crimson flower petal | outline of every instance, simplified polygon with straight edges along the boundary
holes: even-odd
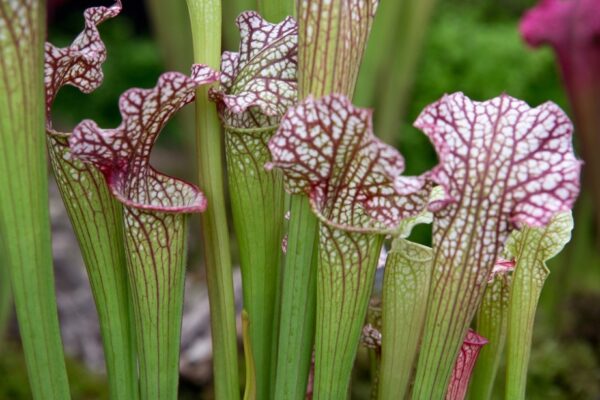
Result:
[[[103,173],[112,192],[121,202],[128,206],[141,209],[164,212],[200,212],[205,209],[206,201],[203,195],[196,186],[162,174],[153,169],[149,164],[150,151],[161,130],[173,114],[194,99],[196,87],[218,80],[218,73],[203,65],[193,65],[191,77],[175,72],[164,73],[159,79],[157,85],[151,89],[130,89],[120,97],[119,104],[123,121],[116,129],[100,129],[92,120],[85,120],[76,126],[69,140],[72,153],[79,159],[93,164]]]
[[[332,227],[355,232],[376,232],[387,231],[397,226],[402,219],[419,213],[427,205],[428,193],[424,178],[406,177],[400,176],[404,169],[404,160],[396,150],[380,141],[372,132],[371,110],[355,108],[346,97],[334,94],[316,100],[310,97],[295,107],[290,108],[282,120],[280,128],[268,143],[274,160],[266,168],[278,167],[284,172],[286,188],[290,193],[304,193],[308,195],[314,211],[321,220]]]
[[[547,43],[553,46],[561,52],[576,51],[582,48],[593,46],[598,47],[597,38],[600,33],[600,5],[597,0],[542,0],[533,8],[526,13],[520,24],[520,30],[523,37],[530,45],[535,46]],[[576,48],[569,49],[572,45]]]

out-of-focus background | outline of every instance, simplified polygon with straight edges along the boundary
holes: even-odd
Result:
[[[548,48],[532,50],[525,45],[518,32],[518,21],[526,9],[534,5],[534,0],[476,0],[414,1],[382,0],[356,90],[355,103],[374,108],[376,133],[399,147],[406,160],[408,174],[421,173],[436,164],[434,152],[426,137],[410,125],[422,108],[447,93],[462,91],[473,99],[484,100],[504,92],[527,101],[532,107],[550,99],[571,113],[552,51]],[[558,257],[549,263],[551,273],[546,283],[538,311],[528,381],[528,399],[600,399],[600,234],[593,225],[595,211],[585,184],[574,212],[576,226],[572,241]],[[152,87],[161,71],[172,69],[189,72],[192,57],[185,0],[125,0],[122,15],[101,25],[100,31],[108,50],[104,84],[91,95],[84,95],[69,86],[61,91],[54,106],[53,119],[56,127],[68,132],[80,119],[92,118],[105,128],[119,124],[118,96],[129,87]],[[107,399],[97,318],[79,251],[56,188],[51,184],[51,208],[56,275],[61,322],[74,399]],[[193,219],[191,228],[182,352],[181,398],[211,398],[209,321],[197,220]],[[166,127],[153,154],[153,162],[163,170],[183,178],[195,179],[191,109],[187,109]],[[0,341],[0,399],[29,399],[30,395],[15,319],[11,316],[5,340]],[[83,27],[82,10],[93,5],[107,4],[111,1],[48,0],[48,40],[59,46],[67,46]],[[234,20],[238,12],[256,6],[253,0],[223,0],[223,50],[237,50],[238,35]],[[368,399],[368,387],[365,369],[361,368],[363,354],[359,358],[352,398]],[[429,232],[424,228],[415,233],[417,240],[427,244]],[[239,272],[236,285],[239,292]]]

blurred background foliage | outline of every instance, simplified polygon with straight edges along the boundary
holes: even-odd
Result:
[[[484,100],[505,92],[535,106],[550,99],[570,112],[552,52],[547,48],[534,51],[526,47],[520,38],[517,27],[519,18],[534,2],[530,0],[448,0],[435,4],[429,0],[432,6],[431,18],[422,24],[423,40],[407,50],[406,40],[401,40],[403,16],[386,17],[382,11],[377,18],[357,88],[356,104],[374,108],[376,133],[397,145],[406,159],[407,174],[419,174],[436,164],[435,154],[427,139],[411,125],[423,107],[447,93],[462,91],[473,99]],[[574,212],[576,223],[573,240],[559,257],[549,263],[551,270],[538,311],[529,376],[528,399],[600,399],[600,239],[592,224],[593,209],[585,188]],[[57,127],[67,131],[82,119],[91,117],[101,126],[116,126],[120,120],[116,99],[127,87],[153,87],[159,74],[167,68],[188,72],[190,55],[184,52],[190,42],[180,38],[188,32],[185,6],[181,18],[174,12],[167,15],[151,7],[161,7],[158,0],[125,0],[123,14],[101,26],[101,33],[109,52],[103,85],[91,95],[84,95],[69,86],[61,91],[55,104],[53,118]],[[160,139],[155,160],[170,173],[191,178],[193,156],[188,149],[193,139],[189,114],[169,123]],[[107,2],[50,0],[48,39],[59,46],[67,45],[81,29],[83,8]],[[25,368],[18,345],[15,341],[0,345],[0,399],[29,399]],[[73,399],[103,399],[107,396],[102,377],[87,372],[73,360],[69,360]],[[233,20],[238,13],[254,4],[253,0],[223,0],[224,50],[236,50],[239,35]],[[368,398],[367,380],[359,379],[354,386],[354,398]],[[414,232],[414,240],[426,243],[430,240],[427,228]],[[381,0],[380,10],[398,10],[397,0]],[[395,67],[412,58],[414,63],[410,73]],[[192,246],[192,269],[199,269],[198,250]],[[184,385],[181,398],[191,397],[199,388],[188,389]],[[413,9],[404,12],[418,13],[419,1],[414,0]],[[160,41],[153,39],[153,32],[162,32]],[[365,372],[359,368],[356,376],[365,376]],[[499,383],[497,397],[503,398]],[[173,43],[179,44],[174,55]]]

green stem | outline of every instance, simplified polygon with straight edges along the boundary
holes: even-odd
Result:
[[[510,286],[510,277],[503,273],[499,273],[487,287],[483,299],[476,316],[476,330],[478,334],[486,338],[489,342],[481,350],[471,378],[471,384],[469,390],[469,398],[475,400],[483,400],[491,398],[495,380],[503,353],[506,340],[508,312],[508,305]]]
[[[141,399],[176,399],[179,379],[179,355],[184,286],[187,233],[186,215],[143,211],[125,206],[124,215],[125,246],[127,257],[128,271],[135,318],[140,380]]]
[[[369,374],[371,382],[370,399],[374,400],[377,399],[377,394],[379,390],[380,382],[380,369],[381,359],[380,350],[372,349],[368,349],[369,361]]]
[[[276,333],[275,329],[277,294],[279,279],[281,244],[283,233],[284,207],[285,201],[282,176],[280,171],[265,171],[264,164],[271,160],[267,144],[273,132],[272,128],[250,132],[226,130],[226,149],[229,183],[234,226],[238,241],[243,284],[244,307],[251,322],[249,330],[256,371],[256,381],[257,399],[270,399],[272,370],[272,348]]]
[[[315,277],[317,256],[315,242],[317,238],[317,222],[307,198],[296,196],[291,198],[291,216],[288,238],[288,251],[286,257],[282,282],[281,315],[275,394],[275,399],[305,399],[311,360],[313,333],[315,325]],[[327,3],[326,19],[317,18],[320,2],[316,0],[297,2],[297,15],[301,16],[299,20],[298,66],[298,98],[303,99],[310,94],[317,97],[336,92],[350,95],[353,91],[364,46],[370,27],[374,10],[370,7],[361,7],[360,12],[365,14],[355,15],[361,23],[350,26],[339,21],[351,21],[351,6],[338,0]],[[352,42],[345,46],[337,46],[343,35],[352,30]]]
[[[406,0],[399,0],[397,1],[383,1],[378,7],[378,11],[373,22],[373,26],[365,51],[365,55],[357,81],[356,90],[354,97],[354,103],[359,106],[368,107],[373,106],[376,102],[379,92],[377,83],[375,78],[386,69],[386,65],[390,64],[390,51],[396,51],[397,47],[397,35],[389,34],[399,28],[398,20],[402,17],[402,12],[407,2]]]
[[[488,262],[487,255],[485,261],[477,259],[476,253],[477,245],[467,246],[468,252],[464,257],[465,264],[453,260],[458,257],[444,249],[443,246],[452,247],[453,243],[442,243],[439,247],[434,243],[434,268],[428,303],[428,309],[420,354],[417,369],[413,394],[415,399],[441,398],[445,395],[451,375],[453,367],[465,334],[473,318],[482,297],[484,287],[476,286],[475,281],[485,281],[489,276],[493,264]],[[480,232],[481,228],[472,225],[464,228],[464,232]],[[474,235],[467,235],[470,242],[480,239]],[[447,232],[453,232],[455,227],[450,226]],[[479,268],[471,269],[473,265],[479,265]],[[441,256],[442,252],[449,255]],[[447,262],[441,259],[454,261]],[[466,236],[462,239],[467,241]]]
[[[34,399],[66,399],[70,397],[59,326],[53,276],[49,213],[48,208],[48,186],[44,134],[45,119],[43,69],[44,64],[45,16],[45,1],[19,0],[0,3],[0,168],[0,233],[6,253],[3,259],[9,268],[12,288],[31,388]]]
[[[531,348],[533,330],[537,305],[544,283],[549,273],[545,262],[560,252],[566,243],[570,240],[573,227],[573,220],[570,213],[563,213],[555,215],[552,220],[545,228],[526,228],[512,233],[506,244],[507,252],[514,257],[516,264],[511,286],[508,315],[507,365],[505,399],[524,399],[527,380],[527,372]]]
[[[383,239],[382,235],[373,234],[351,233],[334,229],[321,223],[319,233],[319,259],[317,279],[317,317],[315,348],[315,369],[314,400],[345,399],[348,392],[351,375],[372,288]]]
[[[380,369],[378,399],[383,400],[404,399],[408,391],[413,372],[424,323],[431,273],[432,250],[427,247],[401,239],[396,239],[387,258],[385,270],[383,292],[382,341],[382,361]]]
[[[308,199],[302,196],[293,196],[291,200],[291,215],[288,237],[288,247],[282,280],[280,332],[278,346],[277,370],[275,388],[275,398],[284,400],[293,399],[301,400],[305,398],[311,361],[313,335],[315,324],[316,260],[317,220],[311,210]],[[350,95],[353,91],[365,44],[371,24],[374,11],[370,6],[361,7],[360,12],[365,14],[351,16],[351,6],[338,0],[331,1],[328,5],[327,19],[317,18],[320,0],[298,1],[296,13],[299,17],[298,58],[298,98],[303,99],[310,94],[318,97],[334,92]],[[352,42],[345,46],[337,46],[343,34],[352,30]],[[339,21],[353,21],[355,16],[361,23],[351,25],[343,24]]]
[[[210,304],[214,367],[215,397],[219,400],[234,400],[240,397],[239,388],[236,325],[228,225],[225,208],[224,180],[220,124],[215,104],[208,100],[208,87],[204,86],[197,90],[196,103],[197,140],[199,159],[199,180],[208,202],[208,209],[201,215],[206,271]],[[194,51],[194,61],[218,69],[220,64],[221,26],[221,0],[187,0],[192,28]]]
[[[257,400],[256,379],[256,371],[250,334],[251,320],[250,322],[248,314],[244,309],[242,312],[242,331],[246,370],[246,377],[245,390],[243,400]]]
[[[376,121],[376,132],[381,132],[382,139],[389,144],[397,145],[401,126],[406,112],[406,108],[422,49],[429,22],[436,0],[422,0],[418,1],[394,1],[402,4],[397,7],[397,17],[391,23],[395,28],[395,34],[390,34],[390,29],[384,29],[383,35],[388,37],[387,43],[389,47],[382,47],[385,52],[385,58],[375,76],[381,77],[382,81],[372,87],[376,87],[377,99],[376,105],[379,111],[379,115]],[[389,59],[389,53],[394,55],[390,63]],[[383,15],[385,10],[381,10],[379,15]]]
[[[536,310],[540,294],[549,272],[543,263],[518,262],[510,295],[510,302],[508,320],[507,358],[505,399],[525,399],[525,393],[527,381],[527,373],[531,347]],[[531,257],[536,255],[523,253],[519,256]]]
[[[316,289],[316,262],[317,258],[316,243],[317,239],[316,235],[317,221],[310,207],[308,199],[303,196],[292,196],[290,211],[291,216],[288,233],[288,245],[282,277],[280,324],[278,346],[275,398],[284,400],[293,399],[301,400],[305,398],[314,340]]]
[[[122,207],[111,195],[100,172],[94,167],[73,159],[66,137],[48,134],[47,139],[51,163],[61,195],[78,241],[86,267],[98,314],[103,343],[111,399],[129,400],[139,398],[137,380],[137,361],[134,341],[133,320],[127,274],[122,227]]]

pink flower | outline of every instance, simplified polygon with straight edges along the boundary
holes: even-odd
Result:
[[[600,160],[595,153],[600,146],[600,0],[542,0],[524,15],[520,25],[521,34],[527,43],[535,47],[545,44],[550,45],[556,53],[573,110],[575,123],[580,141],[582,154],[586,164],[584,174],[588,183],[594,191],[596,205],[600,205]],[[598,213],[598,225],[600,228],[600,213]]]

